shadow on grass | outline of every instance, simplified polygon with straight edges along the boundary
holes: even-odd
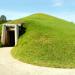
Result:
[[[22,23],[20,28],[19,29],[19,38],[21,36],[26,32],[26,28],[24,27],[25,23]]]

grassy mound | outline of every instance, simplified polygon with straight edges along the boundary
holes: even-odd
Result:
[[[20,19],[12,22],[13,23],[19,22],[23,22],[25,23],[24,26],[26,28],[25,32],[26,31],[20,38],[17,45],[12,51],[12,55],[19,60],[26,63],[42,66],[53,67],[57,67],[70,68],[74,68],[75,66],[75,24],[65,21],[61,19],[59,19],[55,17],[44,14],[35,14],[30,16],[29,16],[25,18]]]

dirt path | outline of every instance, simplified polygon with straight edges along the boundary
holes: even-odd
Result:
[[[0,75],[75,75],[75,69],[62,69],[56,68],[58,69],[54,68],[48,68],[44,67],[34,66],[29,64],[23,63],[19,61],[18,61],[11,56],[10,52],[12,48],[12,47],[7,48],[9,47],[5,48],[0,48]]]

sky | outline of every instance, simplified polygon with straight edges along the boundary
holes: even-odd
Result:
[[[35,13],[45,13],[50,15],[55,16],[59,18],[60,18],[73,22],[75,22],[75,0],[1,0],[0,3],[0,15],[6,15],[7,19],[12,19],[10,20],[15,19],[16,19],[24,17]]]

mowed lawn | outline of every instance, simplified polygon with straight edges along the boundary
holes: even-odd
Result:
[[[35,65],[41,66],[52,67],[69,68],[75,68],[75,24],[74,24],[70,22],[65,21],[61,19],[59,19],[55,17],[44,14],[34,14],[30,16],[28,16],[28,17],[13,21],[12,22],[12,23],[16,23],[21,22],[25,23],[24,26],[25,30],[26,28],[25,32],[19,39],[17,46],[13,48],[11,52],[14,58],[15,58],[23,62]]]

